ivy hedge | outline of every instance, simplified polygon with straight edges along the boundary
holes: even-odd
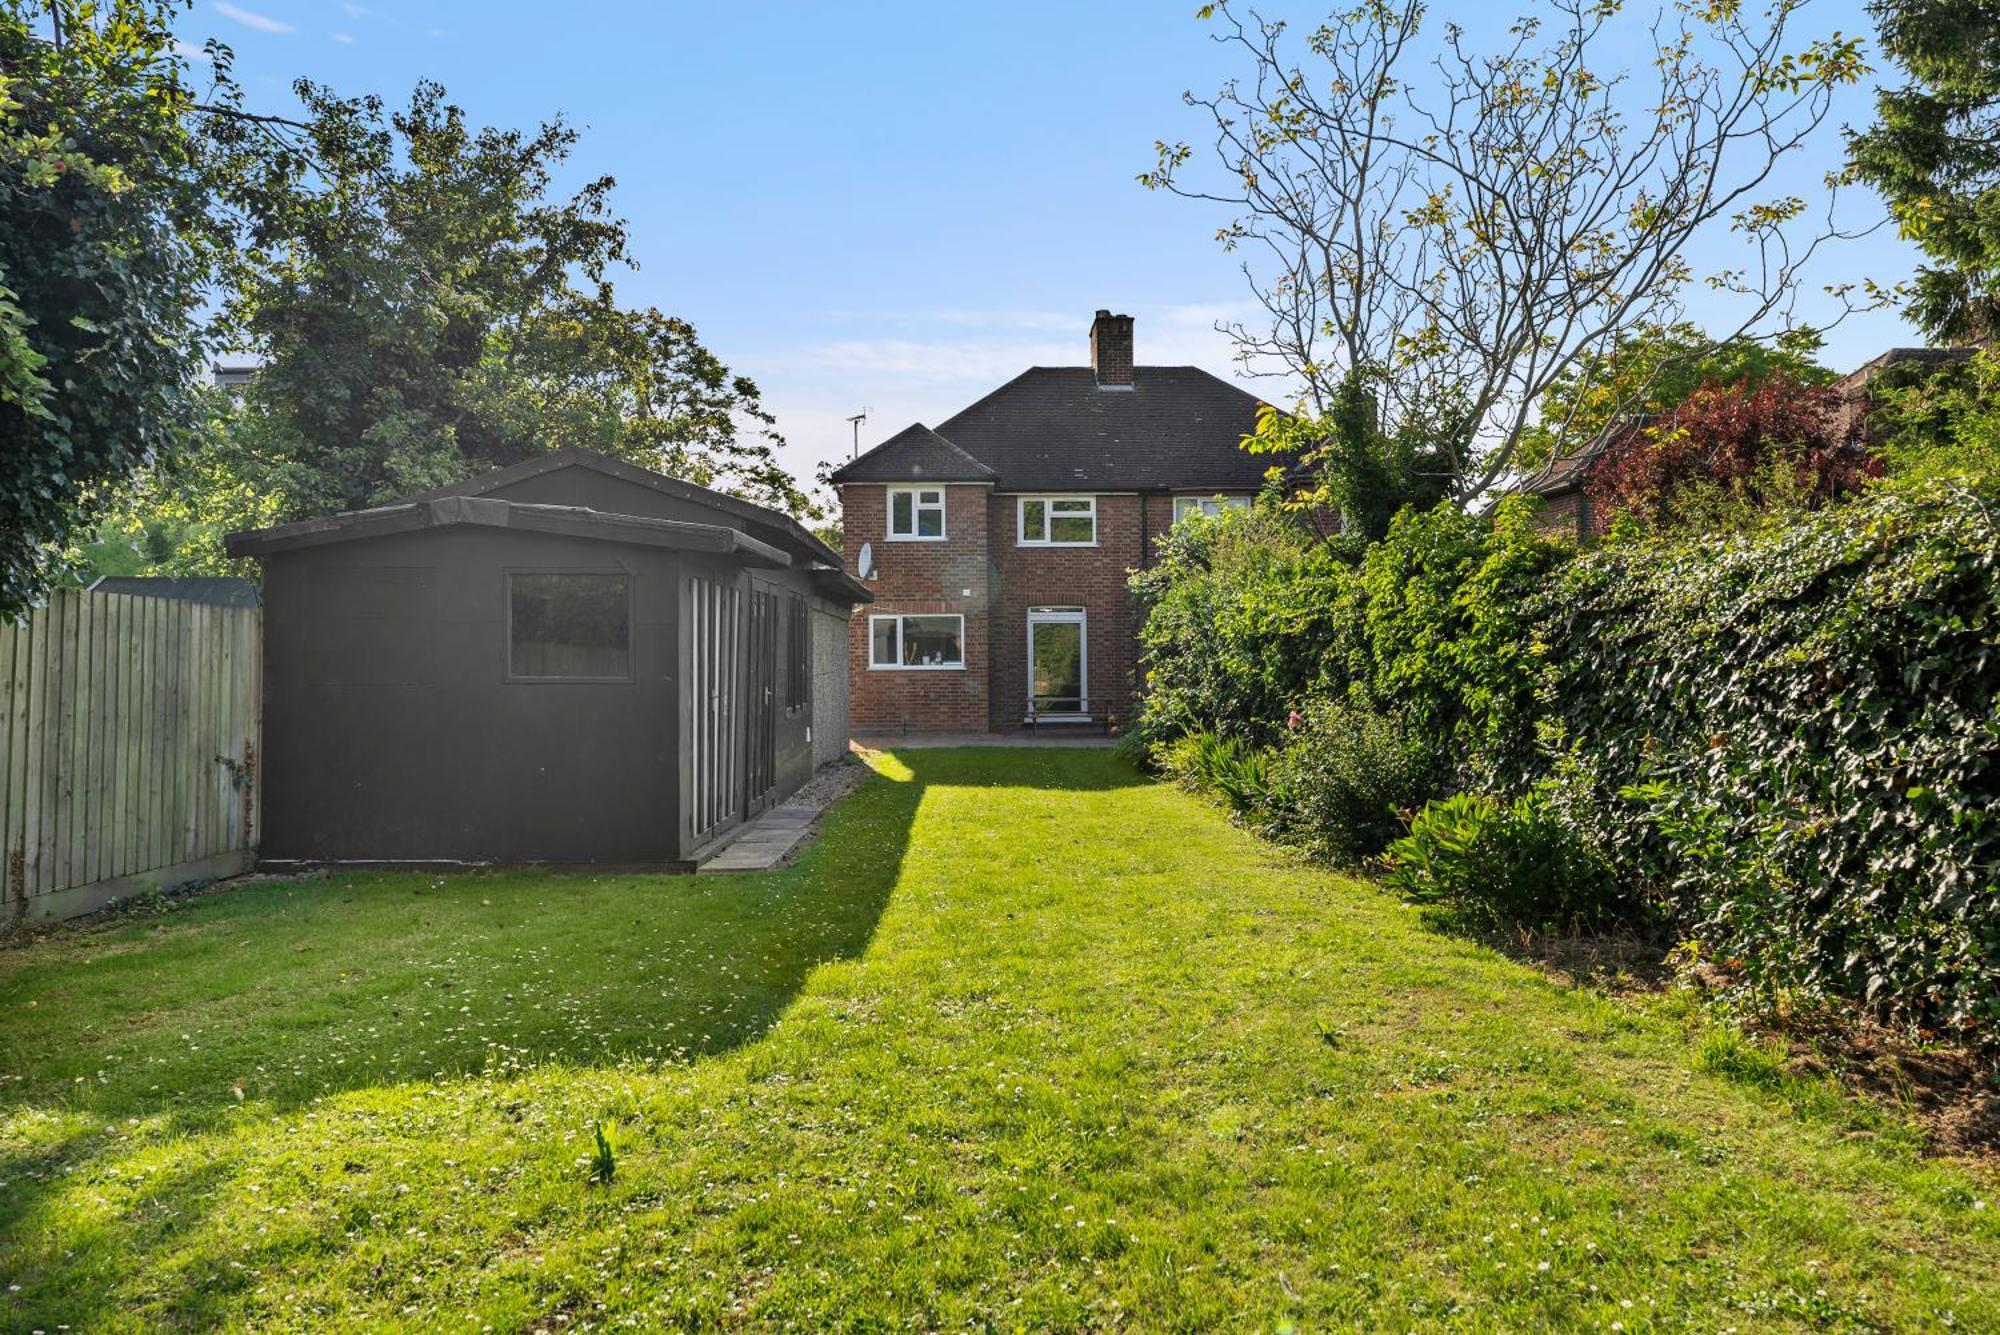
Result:
[[[1385,540],[1361,550],[1318,542],[1265,513],[1179,527],[1135,586],[1149,610],[1143,633],[1148,693],[1138,732],[1170,764],[1180,755],[1196,770],[1213,748],[1175,746],[1175,738],[1216,734],[1271,753],[1274,763],[1246,771],[1265,785],[1237,806],[1266,831],[1350,861],[1380,849],[1360,842],[1356,801],[1411,808],[1458,791],[1532,802],[1611,875],[1606,892],[1655,914],[1766,1000],[1844,998],[1908,1027],[1992,1041],[2000,1035],[2000,533],[1990,487],[1873,493],[1757,533],[1617,544],[1582,553],[1535,533],[1525,501],[1504,504],[1491,522],[1441,509],[1398,516]],[[1373,783],[1385,746],[1339,742],[1388,727],[1421,764],[1396,768],[1394,792]],[[1330,745],[1321,724],[1331,706],[1344,731]]]

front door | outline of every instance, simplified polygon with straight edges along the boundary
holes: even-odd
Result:
[[[1083,718],[1090,714],[1087,692],[1087,640],[1084,610],[1077,608],[1031,608],[1028,614],[1028,644],[1029,716],[1036,719]]]

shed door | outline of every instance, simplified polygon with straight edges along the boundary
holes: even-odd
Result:
[[[776,676],[778,645],[778,596],[772,588],[753,582],[751,588],[748,681],[749,726],[746,731],[746,817],[758,813],[769,805],[776,786],[775,765],[776,717]]]
[[[733,821],[737,814],[738,772],[735,764],[738,753],[739,591],[730,583],[691,575],[687,581],[688,721],[684,737],[689,753],[689,790],[683,797],[687,835],[685,847],[692,848],[708,840]]]

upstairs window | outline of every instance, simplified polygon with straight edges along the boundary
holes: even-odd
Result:
[[[514,680],[625,681],[631,680],[631,579],[623,573],[513,572],[508,575],[509,677]]]
[[[1192,496],[1179,496],[1174,499],[1173,519],[1176,524],[1191,514],[1200,514],[1211,517],[1217,516],[1225,510],[1238,510],[1251,508],[1251,497],[1241,495],[1217,495],[1208,497]]]
[[[891,488],[888,493],[889,509],[888,537],[893,540],[918,541],[941,540],[945,537],[945,517],[944,494],[942,488]]]
[[[1095,497],[1022,497],[1019,502],[1018,543],[1023,546],[1088,546],[1096,544],[1095,517]]]

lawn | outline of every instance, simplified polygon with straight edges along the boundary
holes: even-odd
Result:
[[[1488,949],[1431,933],[1381,890],[1289,860],[1183,793],[1139,779],[1107,751],[932,750],[885,757],[797,865],[771,874],[715,878],[376,875],[245,886],[0,954],[0,1326],[87,1330],[175,1327],[529,1329],[722,1325],[869,1328],[1578,1326],[1606,1330],[2000,1328],[2000,1185],[1989,1168],[1931,1158],[1894,1115],[1794,1080],[1669,1000],[1619,999],[1566,987]],[[610,1183],[591,1181],[593,1126],[604,1121],[616,1148]]]

